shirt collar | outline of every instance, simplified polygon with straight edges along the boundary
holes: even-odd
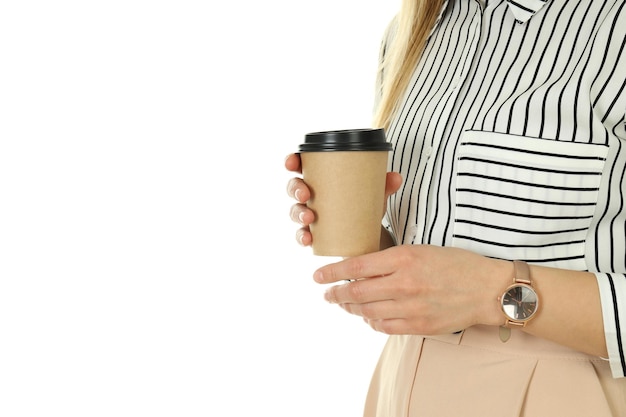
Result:
[[[524,23],[527,21],[537,12],[551,0],[506,0],[510,10],[515,18],[519,23]]]
[[[518,23],[522,23],[526,22],[545,5],[551,0],[506,0],[509,9]],[[442,4],[441,10],[435,24],[431,30],[431,34],[438,25],[441,18],[448,6],[449,0],[444,0]],[[493,0],[486,0],[487,4]]]

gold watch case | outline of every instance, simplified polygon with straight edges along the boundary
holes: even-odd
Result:
[[[539,308],[539,298],[537,293],[533,287],[530,277],[530,271],[528,265],[522,261],[513,261],[515,272],[514,283],[508,287],[500,298],[501,308],[507,319],[507,325],[525,326],[527,322],[535,316]]]
[[[539,300],[536,292],[529,284],[517,283],[507,288],[501,299],[502,310],[510,322],[507,324],[524,324],[531,319],[532,319],[538,310],[539,304]]]

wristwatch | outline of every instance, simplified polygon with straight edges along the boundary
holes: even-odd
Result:
[[[501,307],[506,319],[505,325],[501,326],[500,337],[503,342],[506,342],[510,336],[510,327],[524,327],[536,314],[539,308],[539,297],[532,284],[529,267],[524,261],[513,261],[514,267],[514,283],[508,287],[500,298]]]

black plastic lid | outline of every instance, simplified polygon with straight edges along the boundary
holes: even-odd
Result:
[[[391,143],[387,142],[384,129],[357,129],[341,130],[309,133],[305,135],[305,142],[299,146],[299,152],[305,152],[336,151],[391,151],[392,147]]]

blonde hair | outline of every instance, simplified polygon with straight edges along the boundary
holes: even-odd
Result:
[[[430,32],[438,17],[444,0],[402,0],[401,8],[394,21],[393,33],[388,35],[384,49],[384,55],[378,70],[379,100],[374,117],[374,127],[389,128],[392,116],[402,95],[407,87],[415,67],[423,51]]]

